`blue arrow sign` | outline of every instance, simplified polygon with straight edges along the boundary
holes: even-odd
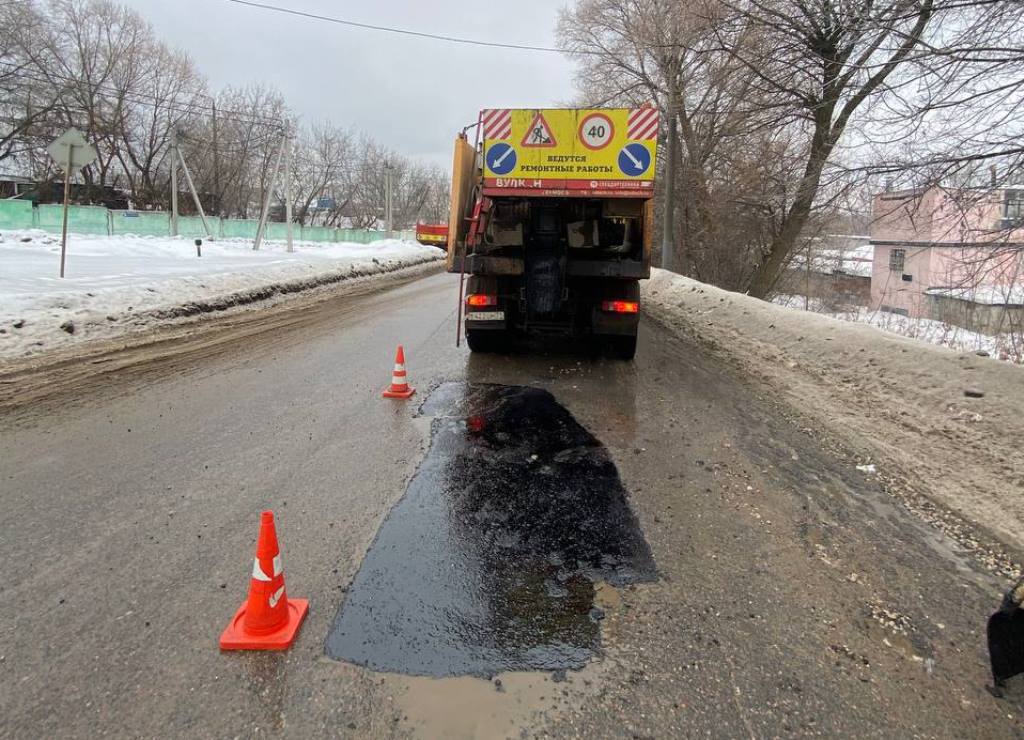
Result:
[[[488,169],[496,175],[505,175],[512,171],[516,166],[517,158],[516,151],[507,143],[502,142],[490,145],[486,157]]]
[[[621,171],[626,175],[636,177],[643,175],[651,165],[651,155],[647,148],[643,145],[638,143],[629,143],[621,151],[618,158],[618,164]]]

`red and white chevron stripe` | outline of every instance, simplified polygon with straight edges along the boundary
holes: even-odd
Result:
[[[631,110],[628,117],[628,139],[633,140],[644,140],[656,138],[659,125],[659,113],[657,108],[648,107]]]
[[[511,111],[508,109],[488,109],[481,112],[481,120],[483,128],[483,136],[485,140],[504,140],[510,137],[512,128],[511,119]]]

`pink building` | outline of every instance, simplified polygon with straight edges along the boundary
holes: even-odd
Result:
[[[914,317],[934,318],[962,325],[984,323],[983,331],[995,320],[1001,325],[1005,308],[1019,308],[1024,301],[1024,190],[1005,189],[979,190],[957,190],[935,187],[929,189],[879,193],[874,197],[871,242],[874,252],[871,286],[871,307]]]

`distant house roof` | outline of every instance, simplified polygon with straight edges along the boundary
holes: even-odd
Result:
[[[946,297],[984,305],[1005,306],[1019,306],[1024,305],[1024,284],[1012,285],[986,285],[975,288],[951,287],[931,287],[924,292],[929,295]]]

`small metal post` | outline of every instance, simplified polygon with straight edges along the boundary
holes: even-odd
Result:
[[[70,189],[70,179],[72,167],[74,145],[68,145],[68,153],[65,171],[64,196],[61,248],[60,269],[59,274],[60,278],[65,278],[66,245],[67,241],[68,216]]]

